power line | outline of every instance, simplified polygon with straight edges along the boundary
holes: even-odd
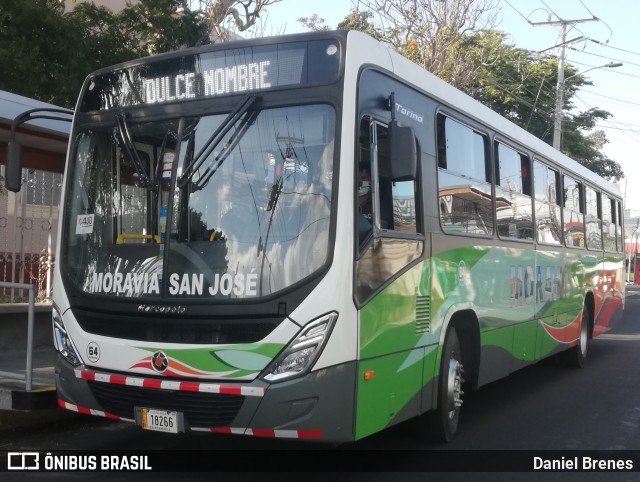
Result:
[[[626,64],[624,65],[629,65],[640,66],[640,63],[628,62],[630,61],[618,59],[607,56],[601,55],[586,51],[577,49],[573,47],[568,46],[569,49],[577,52],[597,57],[607,59],[611,61],[623,62]]]
[[[623,72],[616,70],[608,70],[611,72],[618,75],[622,75],[636,78],[640,78],[640,76]],[[572,63],[592,68],[598,68],[602,66],[595,66],[575,61],[572,61]]]
[[[600,42],[596,40],[592,39],[589,38],[588,40],[601,46],[609,48],[627,53],[640,56],[640,53],[620,48],[611,46],[606,43]]]
[[[527,18],[507,0],[502,0],[508,5],[519,15],[528,23],[530,23],[529,22],[528,18]]]
[[[621,99],[609,96],[595,92],[584,89],[579,89],[583,92],[589,93],[595,95],[617,101],[623,102],[627,104],[638,105],[640,106],[640,102],[632,102],[625,99]]]
[[[543,5],[545,5],[546,8],[562,22],[564,22],[564,21],[560,16],[556,14],[554,10],[549,7],[544,1],[545,0],[540,0]]]
[[[631,134],[636,134],[640,137],[640,131],[631,128],[627,125],[623,123],[618,122],[618,124],[627,127],[627,130],[620,127],[616,127],[611,125],[612,122],[607,119],[603,119],[603,122],[610,124],[606,126],[598,125],[595,126],[602,129],[607,129],[618,130],[625,133],[629,137],[636,142],[640,143],[640,138]],[[582,102],[586,106],[591,109],[594,108],[577,95],[576,98]]]
[[[583,6],[588,12],[588,13],[593,16],[591,17],[597,18],[584,3],[582,0],[579,0],[580,2]]]

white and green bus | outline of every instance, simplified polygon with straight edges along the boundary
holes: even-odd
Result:
[[[464,389],[479,387],[561,351],[573,365],[584,365],[590,339],[605,331],[624,305],[623,207],[618,188],[363,33],[339,31],[286,36],[204,46],[137,60],[94,72],[83,85],[73,120],[64,182],[54,286],[53,332],[57,351],[56,379],[58,402],[64,409],[136,423],[144,429],[170,432],[197,431],[305,439],[336,443],[358,440],[410,418],[426,434],[448,441],[456,434]],[[19,188],[19,147],[13,143],[7,173],[8,187]]]

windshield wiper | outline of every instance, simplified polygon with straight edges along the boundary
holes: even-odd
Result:
[[[131,160],[140,180],[140,185],[145,188],[156,189],[158,185],[151,180],[144,165],[139,156],[131,137],[124,113],[117,113],[116,118],[118,125],[118,130],[124,147],[128,155]]]
[[[232,128],[254,105],[259,98],[257,95],[253,94],[245,97],[240,104],[232,111],[212,134],[204,145],[187,166],[177,182],[178,188],[183,188],[189,181]],[[215,163],[206,170],[200,178],[198,188],[202,188],[224,160],[228,154],[239,141],[246,131],[247,126],[249,126],[255,118],[255,112],[250,115],[246,116],[240,127],[225,146],[222,153],[215,157]]]

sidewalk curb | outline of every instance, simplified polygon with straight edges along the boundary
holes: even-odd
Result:
[[[23,390],[8,389],[0,387],[0,409],[26,411],[51,409],[57,407],[57,399],[55,387],[38,388],[28,392]]]
[[[77,413],[59,408],[52,408],[43,410],[29,411],[5,410],[0,410],[0,434],[13,430],[20,430],[38,426],[47,425],[56,422],[79,417]]]

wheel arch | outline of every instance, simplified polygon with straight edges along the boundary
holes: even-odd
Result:
[[[475,389],[478,385],[480,362],[480,333],[478,316],[472,306],[458,306],[451,309],[442,327],[440,338],[440,347],[444,346],[445,337],[450,328],[456,329],[461,347],[465,381],[470,382]]]

